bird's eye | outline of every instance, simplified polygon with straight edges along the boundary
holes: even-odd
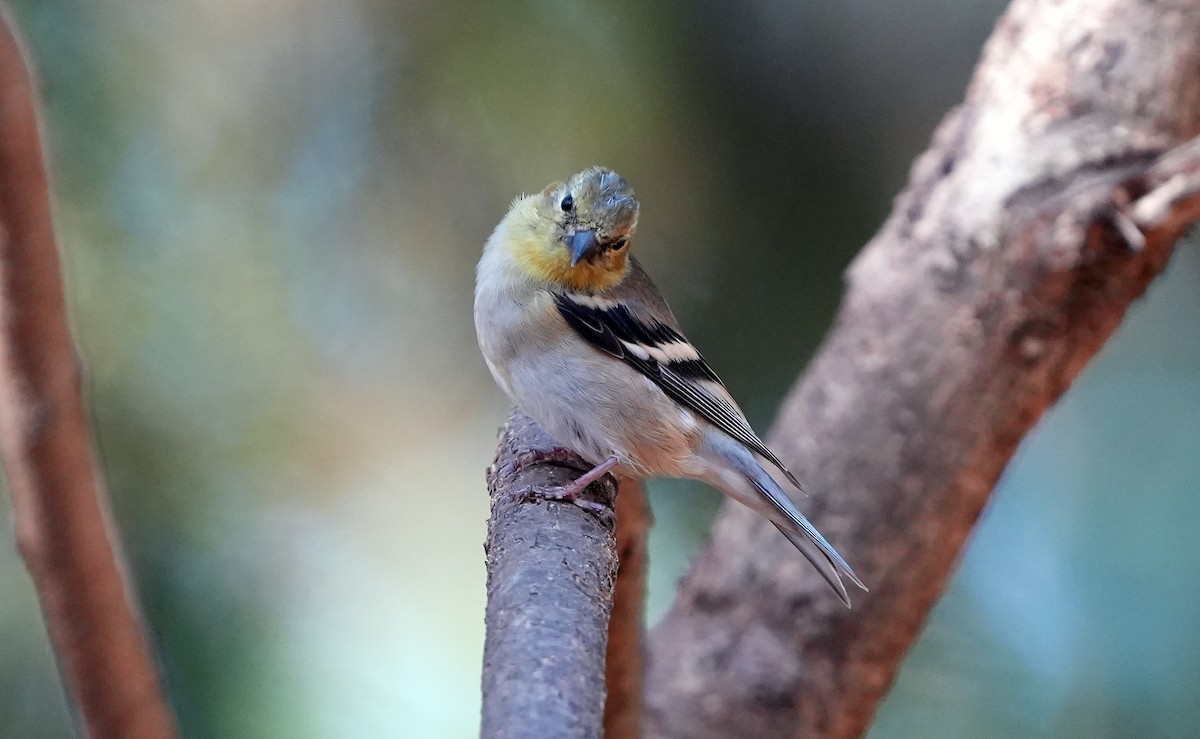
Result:
[[[563,212],[569,213],[573,211],[575,203],[572,194],[568,194],[561,200],[560,206]]]
[[[611,247],[612,251],[619,251],[623,249],[627,246],[629,242],[628,238],[621,238],[613,243]]]

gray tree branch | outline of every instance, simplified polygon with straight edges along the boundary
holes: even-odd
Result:
[[[962,104],[944,119],[882,228],[849,268],[844,303],[821,351],[785,402],[770,441],[814,495],[804,508],[872,588],[848,612],[764,520],[735,505],[727,505],[666,618],[649,634],[647,733],[660,737],[798,736],[853,737],[864,732],[951,570],[991,490],[1022,437],[1112,334],[1130,305],[1164,267],[1178,239],[1200,213],[1200,75],[1200,4],[1186,0],[1016,0],[995,28]]]
[[[109,508],[92,449],[80,373],[69,328],[51,215],[50,192],[44,167],[32,82],[5,12],[0,12],[0,449],[11,496],[18,544],[34,583],[62,677],[87,736],[153,739],[175,735],[174,721],[158,682],[158,673],[115,546],[116,535],[109,521]]]
[[[617,567],[617,549],[612,516],[616,487],[608,475],[585,490],[588,500],[606,507],[610,516],[599,515],[573,504],[524,498],[519,491],[529,486],[559,486],[573,480],[592,467],[576,456],[528,464],[529,455],[556,450],[556,443],[522,412],[514,409],[504,430],[495,461],[487,473],[492,503],[486,547],[488,573],[483,688],[482,735],[491,739],[600,737],[605,708],[605,655]]]

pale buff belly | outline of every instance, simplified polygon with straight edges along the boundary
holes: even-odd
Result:
[[[595,465],[614,455],[620,460],[619,474],[638,477],[661,476],[690,476],[695,474],[693,454],[700,437],[700,428],[693,413],[672,401],[648,379],[617,359],[585,347],[589,351],[582,356],[551,350],[540,354],[534,361],[521,363],[520,370],[509,374],[515,401],[556,440]]]

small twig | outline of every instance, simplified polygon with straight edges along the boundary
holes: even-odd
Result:
[[[557,445],[527,416],[515,409],[503,433],[495,462],[488,472],[488,486],[492,501],[486,549],[488,575],[483,683],[482,735],[488,739],[600,737],[605,703],[605,656],[617,563],[617,548],[610,520],[570,503],[532,499],[513,494],[523,488],[562,485],[590,468],[583,460],[555,452]],[[585,490],[584,497],[612,511],[616,487],[608,475]],[[525,465],[522,460],[540,452],[556,457],[551,461]]]
[[[12,500],[18,544],[33,579],[63,679],[87,736],[155,739],[175,735],[174,721],[158,683],[158,675],[116,549],[108,505],[94,459],[77,362],[68,325],[31,81],[6,14],[0,14],[0,445]]]
[[[1142,179],[1146,191],[1131,204],[1126,212],[1142,233],[1164,231],[1178,235],[1181,230],[1200,219],[1200,138],[1196,138],[1169,151],[1148,170]]]

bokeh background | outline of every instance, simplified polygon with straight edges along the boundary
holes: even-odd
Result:
[[[830,324],[847,262],[876,229],[939,118],[958,101],[1002,3],[996,0],[673,2],[506,2],[330,0],[11,0],[39,72],[69,291],[104,469],[175,705],[188,737],[469,737],[477,732],[484,581],[485,469],[507,406],[476,353],[471,316],[473,270],[481,245],[512,197],[596,162],[619,169],[644,200],[637,251],[701,346],[761,429]],[[872,737],[1187,736],[1200,724],[1200,536],[1200,258],[1189,244],[1131,313],[1124,327],[1022,448],[966,552],[960,569],[879,715]],[[7,496],[0,496],[0,737],[69,737],[72,726],[29,581],[15,552]],[[651,619],[663,612],[719,501],[716,493],[687,484],[655,483]]]

